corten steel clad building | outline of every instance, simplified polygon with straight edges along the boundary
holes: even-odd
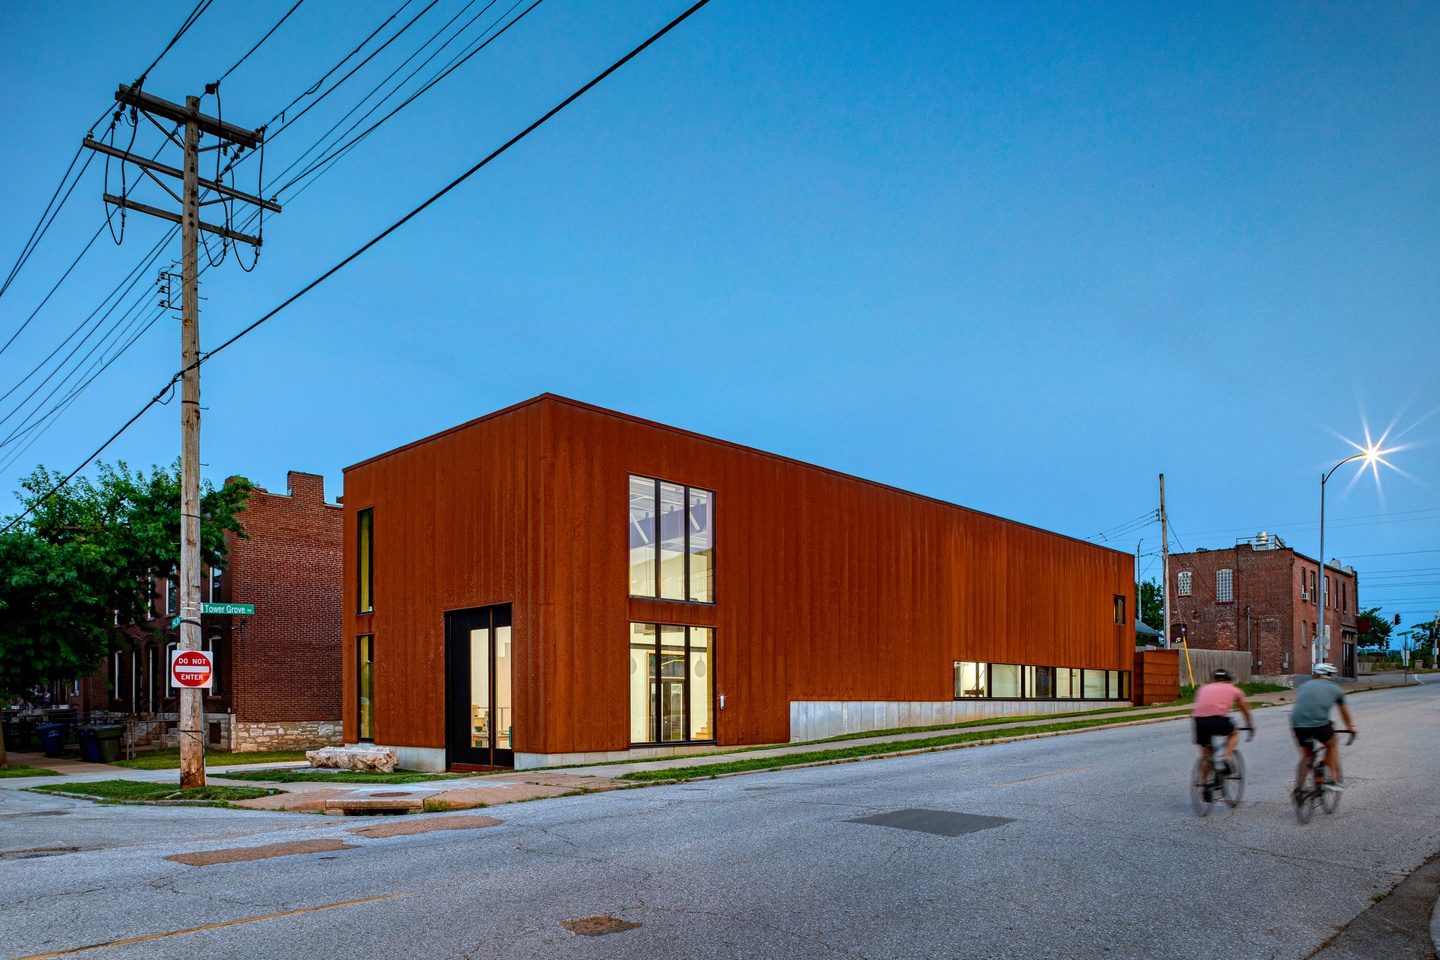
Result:
[[[1133,657],[1133,559],[1130,555],[821,468],[548,394],[356,464],[345,472],[345,741],[393,746],[404,766],[422,769],[541,765],[663,755],[723,746],[813,739],[849,732],[998,715],[1082,710],[1084,701],[1128,701]]]

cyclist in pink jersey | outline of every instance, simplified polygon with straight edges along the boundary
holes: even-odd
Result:
[[[1232,678],[1228,671],[1220,669],[1213,672],[1213,682],[1202,685],[1196,693],[1192,714],[1195,732],[1195,741],[1202,753],[1202,770],[1206,781],[1212,776],[1213,737],[1227,736],[1224,759],[1227,765],[1238,744],[1239,732],[1230,719],[1230,713],[1238,707],[1250,729],[1249,738],[1253,739],[1254,734],[1251,712],[1243,692],[1231,682]]]

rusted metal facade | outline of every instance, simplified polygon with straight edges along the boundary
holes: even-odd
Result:
[[[358,739],[356,637],[372,637],[372,739],[398,748],[443,749],[446,735],[445,612],[508,603],[513,631],[514,751],[529,757],[616,754],[631,749],[628,624],[640,622],[713,628],[714,734],[720,745],[783,742],[791,737],[791,703],[802,701],[932,703],[954,700],[956,660],[1126,671],[1133,669],[1133,566],[1129,555],[855,477],[546,394],[353,466],[345,472],[346,742]],[[632,474],[713,491],[713,604],[630,597],[628,483]],[[373,613],[358,613],[357,513],[373,509]]]

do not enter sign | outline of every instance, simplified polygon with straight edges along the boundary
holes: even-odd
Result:
[[[213,676],[212,654],[204,651],[176,651],[172,654],[171,671],[173,686],[188,688],[211,688]]]

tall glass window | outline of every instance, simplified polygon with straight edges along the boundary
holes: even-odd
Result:
[[[630,595],[642,597],[653,597],[657,595],[656,585],[657,579],[656,482],[648,478],[630,476],[629,484]]]
[[[713,630],[707,628],[689,627],[688,631],[689,659],[688,677],[689,701],[689,739],[700,741],[716,739],[711,709],[714,699],[713,653]]]
[[[373,664],[373,636],[368,635],[357,638],[357,657],[358,673],[357,696],[357,737],[359,741],[373,742],[374,738],[373,689],[374,685]]]
[[[629,479],[629,505],[630,596],[709,603],[714,603],[714,492],[633,475]]]
[[[713,566],[713,546],[711,523],[713,495],[708,491],[691,488],[688,492],[688,513],[687,517],[689,580],[689,600],[701,602],[713,602],[714,571]]]
[[[1113,597],[1114,615],[1114,623],[1118,625],[1122,625],[1126,623],[1126,598],[1120,594]]]
[[[630,686],[631,691],[630,734],[632,744],[714,741],[714,631],[706,628],[661,624],[631,623],[629,632]]]
[[[659,485],[660,503],[660,538],[659,545],[660,567],[660,595],[661,599],[687,600],[685,569],[687,556],[685,547],[686,533],[685,500],[685,487],[661,481]]]
[[[358,613],[373,613],[373,508],[368,508],[357,513],[357,537]]]

